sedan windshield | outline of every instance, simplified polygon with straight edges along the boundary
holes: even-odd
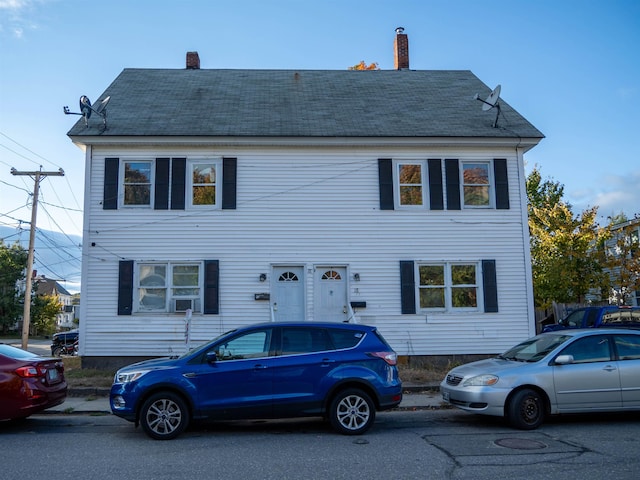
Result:
[[[500,358],[517,361],[530,362],[536,362],[542,359],[549,353],[569,339],[571,335],[546,334],[542,334],[521,343],[499,356]]]

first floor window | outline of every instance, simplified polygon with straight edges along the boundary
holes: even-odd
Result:
[[[476,309],[478,305],[478,269],[475,263],[444,263],[440,264],[422,264],[418,266],[419,274],[419,304],[421,309]]]
[[[138,311],[143,312],[184,312],[189,309],[195,312],[202,312],[202,294],[201,265],[197,263],[170,263],[140,263],[138,270]]]

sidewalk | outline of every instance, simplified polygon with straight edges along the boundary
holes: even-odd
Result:
[[[81,414],[94,415],[111,414],[108,393],[108,389],[95,389],[91,388],[83,389],[70,389],[66,402],[40,413],[48,414]],[[442,408],[442,399],[437,386],[431,385],[407,385],[404,389],[403,399],[401,403],[397,408],[406,410],[421,409],[437,409]]]

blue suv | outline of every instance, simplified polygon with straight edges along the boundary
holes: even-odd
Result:
[[[145,361],[124,367],[116,373],[110,394],[111,409],[114,414],[141,426],[150,437],[161,440],[175,438],[187,427],[190,421],[202,419],[217,420],[306,417],[321,416],[329,420],[334,430],[347,435],[363,434],[373,425],[376,412],[396,407],[402,399],[402,385],[398,375],[396,354],[375,327],[358,324],[303,322],[272,322],[233,330],[177,358],[163,358]]]

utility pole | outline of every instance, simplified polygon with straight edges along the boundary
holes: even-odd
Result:
[[[34,250],[36,226],[36,221],[40,181],[48,176],[64,176],[64,172],[61,168],[56,172],[42,172],[42,165],[39,171],[25,172],[18,171],[13,167],[10,174],[18,176],[29,176],[33,178],[35,183],[33,196],[29,244],[26,274],[25,294],[23,316],[22,341],[22,349],[26,351],[28,344],[28,339],[29,335],[31,298]]]

